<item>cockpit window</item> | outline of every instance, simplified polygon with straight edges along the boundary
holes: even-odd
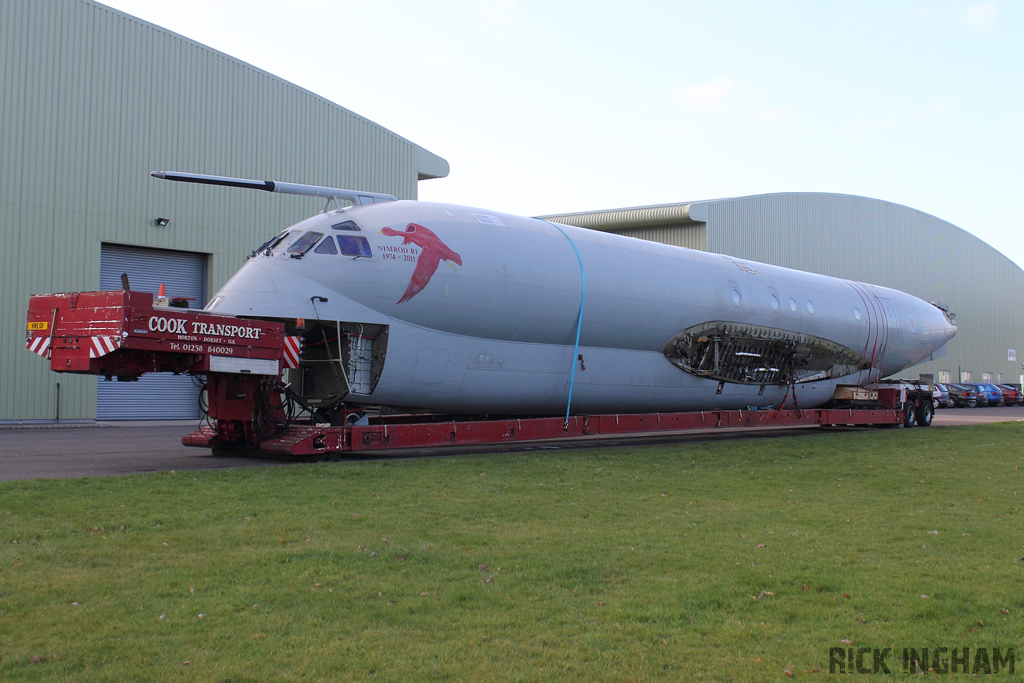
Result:
[[[314,251],[318,254],[337,254],[338,252],[337,247],[336,249],[334,238],[331,236],[327,236],[316,248]]]
[[[342,254],[347,256],[366,257],[371,257],[372,253],[366,238],[360,236],[342,235],[338,235],[337,240]]]
[[[250,254],[250,258],[255,256],[258,254],[271,250],[283,241],[290,231],[285,230],[268,240]]]
[[[338,224],[332,225],[332,229],[337,230],[351,231],[358,232],[362,230],[358,226],[352,221],[346,221]]]
[[[300,236],[297,240],[288,247],[287,252],[294,258],[300,257],[308,251],[323,235],[321,232],[309,231]]]

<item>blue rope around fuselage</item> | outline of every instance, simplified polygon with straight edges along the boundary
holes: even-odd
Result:
[[[579,252],[574,242],[559,225],[548,221],[544,221],[558,229],[569,242],[573,249],[577,258],[580,268],[582,285],[581,300],[579,309],[575,339],[574,349],[572,357],[572,365],[564,428],[567,429],[569,421],[576,366],[577,364],[580,333],[582,322],[582,317],[585,299],[586,286],[584,269]]]

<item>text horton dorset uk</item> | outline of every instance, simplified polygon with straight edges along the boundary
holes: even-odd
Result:
[[[901,652],[892,647],[882,648],[852,648],[834,647],[829,649],[829,673],[892,674],[894,669],[901,673],[966,674],[1015,674],[1015,647],[1002,648],[998,647],[949,647],[903,648]]]

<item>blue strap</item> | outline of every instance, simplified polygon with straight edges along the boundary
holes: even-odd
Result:
[[[584,269],[579,252],[573,241],[558,224],[545,221],[557,229],[567,238],[575,253],[580,267],[582,286],[581,299],[578,316],[571,370],[569,392],[566,411],[564,429],[568,428],[576,366],[578,358],[579,341],[585,297],[586,286]]]

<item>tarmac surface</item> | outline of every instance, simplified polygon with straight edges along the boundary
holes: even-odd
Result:
[[[292,464],[286,461],[234,456],[217,456],[205,449],[184,447],[180,438],[198,428],[196,421],[150,422],[131,422],[45,423],[26,425],[0,424],[0,481],[123,475],[162,471],[180,471],[250,467],[270,467]],[[635,437],[591,438],[567,442],[538,442],[437,449],[420,449],[400,453],[380,452],[360,459],[428,456],[490,452],[519,452],[588,447],[607,447],[681,443],[823,432],[817,428],[785,428],[768,431],[747,429],[743,430],[663,434]],[[973,425],[996,422],[1024,422],[1024,406],[998,408],[946,409],[937,411],[932,427]]]
[[[184,421],[97,422],[74,425],[35,424],[21,428],[8,425],[0,426],[0,481],[42,478],[64,478],[121,475],[173,470],[180,471],[281,465],[285,462],[250,458],[213,456],[209,450],[182,446],[181,437],[197,429],[197,421]]]

